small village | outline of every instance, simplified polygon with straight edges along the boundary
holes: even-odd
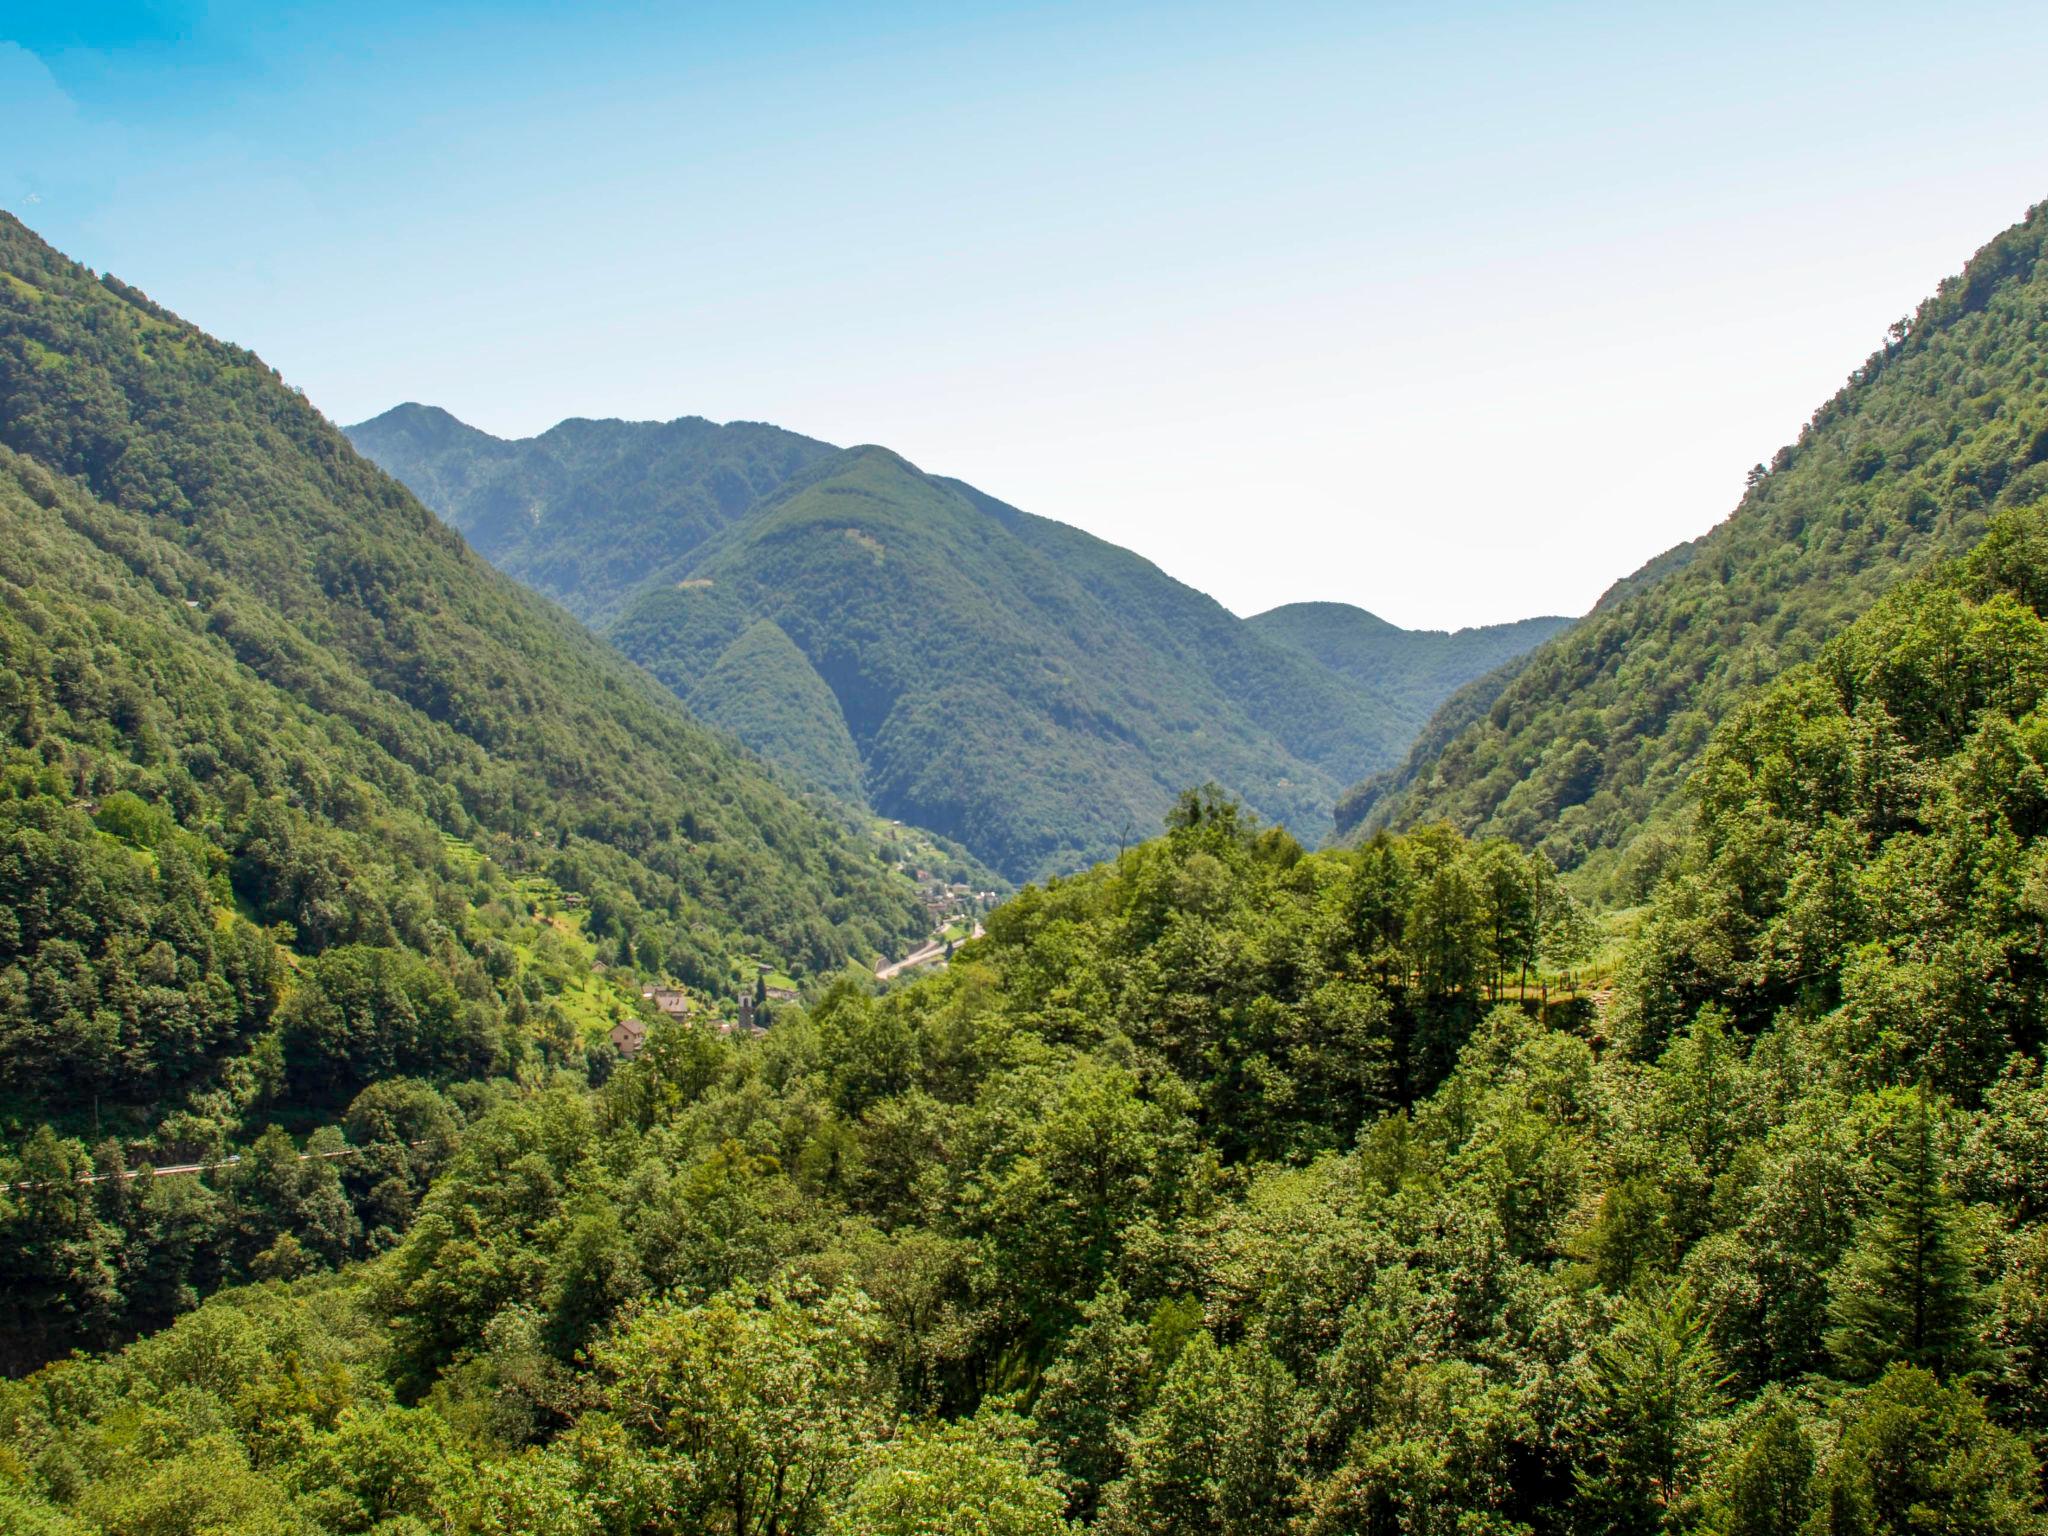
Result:
[[[741,989],[733,1001],[733,1012],[729,1015],[701,1003],[682,988],[650,984],[641,987],[640,996],[646,1013],[694,1027],[700,1014],[709,1028],[722,1035],[757,1035],[766,1032],[774,1007],[800,1002],[800,992],[792,980],[777,973],[765,962],[757,962],[757,976],[752,990]],[[637,1016],[627,1016],[615,1022],[606,1034],[622,1059],[631,1059],[645,1047],[649,1032],[649,1021]]]
[[[948,881],[926,869],[905,870],[917,881],[920,900],[932,923],[928,940],[898,960],[880,959],[873,970],[877,980],[885,983],[910,972],[944,967],[958,945],[985,933],[980,918],[1002,898],[995,889],[976,890],[965,882]],[[802,994],[793,979],[775,972],[767,962],[758,962],[754,987],[737,992],[730,1014],[676,986],[649,984],[640,987],[642,1013],[694,1027],[700,1020],[721,1036],[765,1034],[778,1007],[800,1003]],[[635,1015],[618,1019],[606,1033],[621,1059],[632,1059],[646,1046],[651,1020]]]
[[[916,869],[913,876],[918,885],[919,899],[931,921],[933,938],[944,937],[949,930],[965,926],[971,927],[1002,898],[996,890],[977,890],[960,881],[949,881],[924,869]]]
[[[1010,893],[994,876],[923,830],[879,818],[873,823],[891,867],[911,882],[930,925],[926,939],[902,955],[878,957],[871,970],[875,980],[885,984],[912,973],[945,967],[957,946],[983,934],[982,919]],[[640,984],[638,1010],[622,1015],[632,996],[618,976],[602,988],[613,1016],[603,1030],[621,1059],[631,1060],[645,1048],[654,1024],[669,1020],[727,1036],[764,1034],[781,1008],[802,1002],[798,981],[757,956],[752,981],[723,996],[689,990],[666,980]],[[535,880],[529,893],[539,912],[550,907],[560,915],[553,919],[565,938],[582,943],[582,897]]]

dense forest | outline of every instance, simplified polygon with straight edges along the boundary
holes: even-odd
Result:
[[[2048,491],[2048,204],[1992,242],[1889,337],[1789,445],[1752,472],[1748,493],[1728,521],[1616,586],[1586,620],[1448,703],[1399,769],[1357,787],[1337,807],[1340,830],[1407,825],[1443,819],[1475,835],[1505,835],[1537,847],[1621,900],[1638,900],[1673,841],[1669,828],[1713,725],[1786,669],[1805,660],[1900,577],[1972,544],[1992,510],[2034,504]]]
[[[868,447],[842,451],[754,423],[569,421],[535,438],[507,443],[430,408],[408,404],[349,430],[356,444],[407,483],[496,563],[597,625],[690,706],[814,788],[955,839],[1011,879],[1084,868],[1156,823],[1182,787],[1212,779],[1305,838],[1320,839],[1340,788],[1374,767],[1388,767],[1452,690],[1556,630],[1561,619],[1448,634],[1406,632],[1342,604],[1306,605],[1321,627],[1288,610],[1245,622],[1134,554]]]
[[[756,1043],[676,1027],[593,1092],[566,1074],[529,1083],[471,1119],[408,1232],[371,1263],[232,1292],[125,1352],[53,1366],[0,1392],[13,1525],[39,1531],[1072,1532],[2039,1532],[2048,1278],[2041,1033],[2048,815],[2048,517],[2005,513],[1970,559],[1900,589],[1716,731],[1693,781],[1697,818],[1621,956],[1611,998],[1563,992],[1596,930],[1541,855],[1436,829],[1316,854],[1212,792],[1185,795],[1163,837],[1007,903],[947,973],[880,996],[846,981]],[[43,1245],[82,1254],[119,1216],[70,1192],[39,1207]]]
[[[0,225],[0,1153],[38,1190],[85,1175],[251,1155],[206,1189],[190,1179],[100,1185],[122,1212],[117,1242],[61,1252],[33,1238],[35,1194],[0,1209],[7,1312],[0,1361],[14,1367],[160,1323],[223,1281],[373,1251],[402,1227],[447,1134],[522,1073],[605,1064],[609,1025],[639,1005],[638,978],[673,978],[714,998],[754,983],[759,958],[814,976],[898,950],[926,927],[907,880],[731,744],[689,721],[669,698],[567,618],[486,567],[251,356],[207,339],[112,280],[95,280],[10,221]]]

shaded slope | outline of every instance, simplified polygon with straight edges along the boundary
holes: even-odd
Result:
[[[720,655],[685,697],[688,705],[698,716],[728,729],[773,761],[802,765],[803,776],[825,790],[857,805],[863,801],[862,762],[832,693],[796,646],[774,621],[764,618],[751,623]]]
[[[1437,729],[1402,771],[1345,797],[1346,825],[1369,827],[1446,820],[1469,832],[1508,835],[1569,865],[1614,857],[1645,825],[1669,812],[1714,723],[1758,685],[1807,658],[1901,577],[1974,542],[1993,507],[2028,505],[2048,493],[2048,342],[2040,318],[2048,301],[2048,275],[2040,261],[2048,214],[2040,207],[1977,254],[1962,276],[1947,281],[1763,471],[1727,522],[1619,584],[1584,622],[1527,655],[1487,701],[1465,696],[1445,707],[1457,730]]]
[[[512,571],[563,597],[694,707],[809,784],[960,840],[1014,879],[1078,866],[1154,824],[1178,790],[1215,778],[1311,840],[1325,836],[1338,787],[1395,762],[1454,679],[1342,674],[1287,639],[1265,633],[1131,552],[869,449],[844,454],[747,424],[568,422],[524,444],[497,443],[426,407],[406,406],[353,430],[365,450],[379,455]],[[783,454],[708,514],[700,503],[717,455],[749,454],[766,442]],[[792,641],[817,680],[757,650],[707,684],[727,649],[764,616]],[[531,562],[539,538],[558,554],[545,571]],[[729,509],[757,489],[761,499],[736,516]],[[837,703],[837,725],[819,706],[826,692]],[[876,453],[896,467],[854,466]]]
[[[958,839],[1009,875],[1075,866],[1115,848],[1128,828],[1153,826],[1181,787],[1215,777],[1272,817],[1314,828],[1335,782],[1265,733],[1206,676],[1151,648],[1122,614],[1076,579],[1071,561],[1051,559],[953,485],[926,476],[887,450],[865,447],[842,454],[714,541],[686,564],[688,586],[647,594],[614,633],[627,652],[659,671],[667,658],[646,642],[662,615],[699,606],[702,618],[667,626],[701,655],[727,604],[775,621],[830,689],[865,764],[868,795],[877,810]]]

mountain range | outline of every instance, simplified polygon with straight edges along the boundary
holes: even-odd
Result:
[[[498,440],[433,407],[407,404],[347,430],[359,448],[405,482],[491,560],[591,623],[708,721],[723,726],[806,785],[952,838],[1013,879],[1081,868],[1155,824],[1182,788],[1211,781],[1312,841],[1326,836],[1338,790],[1364,772],[1391,765],[1450,692],[1567,624],[1552,618],[1450,633],[1405,631],[1343,604],[1296,605],[1245,621],[1137,555],[1067,525],[1025,512],[877,446],[841,449],[757,423],[567,421],[533,439]]]

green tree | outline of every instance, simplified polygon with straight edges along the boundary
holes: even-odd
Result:
[[[1981,1293],[1960,1205],[1946,1185],[1933,1108],[1923,1088],[1896,1105],[1873,1157],[1874,1209],[1862,1222],[1854,1243],[1830,1279],[1828,1348],[1845,1377],[1872,1380],[1895,1362],[1921,1367],[1944,1377],[1973,1369],[1984,1357],[1979,1331]]]
[[[1490,990],[1498,997],[1512,977],[1525,977],[1528,966],[1537,956],[1540,927],[1537,881],[1528,860],[1514,844],[1505,839],[1491,839],[1474,846],[1469,855],[1478,903],[1475,924],[1483,938]]]
[[[1439,1002],[1464,994],[1478,984],[1486,949],[1482,934],[1482,898],[1460,840],[1447,828],[1425,828],[1411,840],[1416,855],[1415,876],[1403,928],[1416,991],[1427,1001]]]
[[[1046,1371],[1034,1409],[1034,1420],[1073,1490],[1073,1511],[1079,1519],[1090,1519],[1095,1512],[1101,1489],[1121,1475],[1126,1465],[1125,1441],[1143,1406],[1152,1359],[1145,1326],[1129,1317],[1124,1290],[1111,1278],[1081,1310],[1079,1323],[1067,1336],[1056,1359]]]
[[[738,1536],[801,1536],[821,1529],[828,1510],[851,1479],[861,1447],[878,1437],[883,1424],[865,1351],[870,1325],[864,1303],[842,1296],[815,1303],[733,1293],[694,1307],[668,1302],[651,1307],[593,1351],[592,1402],[617,1421],[634,1443],[669,1459],[684,1528]]]
[[[987,1420],[913,1429],[873,1450],[828,1527],[834,1536],[1071,1536],[1076,1529],[1063,1516],[1064,1497],[1055,1483],[1031,1465],[1028,1440]]]
[[[303,1157],[283,1129],[271,1125],[235,1166],[228,1188],[239,1262],[268,1277],[293,1278],[307,1268],[339,1264],[355,1250],[362,1229],[342,1185],[334,1153],[345,1148],[339,1133],[329,1128],[310,1139]]]
[[[1546,997],[1548,974],[1559,973],[1567,978],[1592,955],[1600,940],[1600,924],[1591,909],[1558,881],[1554,865],[1540,851],[1530,856],[1534,868],[1537,905],[1536,949],[1538,966],[1546,975]]]
[[[1675,1286],[1658,1298],[1632,1298],[1623,1302],[1613,1331],[1592,1349],[1586,1395],[1588,1419],[1586,1455],[1576,1470],[1577,1500],[1588,1529],[1624,1533],[1680,1528],[1694,1512],[1707,1448],[1702,1431],[1723,1401],[1724,1373],[1689,1292]]]
[[[1100,1528],[1117,1536],[1271,1536],[1286,1530],[1300,1502],[1303,1451],[1300,1403],[1292,1381],[1279,1364],[1251,1343],[1219,1350],[1209,1332],[1199,1331],[1179,1353],[1132,1438],[1128,1472],[1106,1491]]]
[[[1814,1536],[1912,1536],[1932,1530],[1964,1536],[2037,1536],[2048,1527],[2041,1513],[2036,1464],[2024,1440],[1992,1423],[1978,1398],[1959,1382],[1944,1386],[1931,1372],[1900,1363],[1893,1366],[1856,1401],[1825,1478],[1819,1508],[1807,1529]]]
[[[1776,1536],[1801,1530],[1813,1505],[1814,1453],[1812,1443],[1795,1414],[1780,1399],[1766,1398],[1759,1414],[1744,1425],[1717,1472],[1707,1503],[1707,1528],[1716,1536]]]
[[[2035,1225],[2016,1235],[2008,1251],[2005,1272],[2000,1283],[1989,1338],[2001,1365],[1990,1392],[2008,1420],[2038,1433],[2048,1426],[2048,1226]]]
[[[1621,1297],[1667,1272],[1674,1242],[1670,1229],[1671,1202],[1661,1187],[1647,1177],[1627,1179],[1607,1190],[1602,1196],[1595,1222],[1572,1242],[1571,1251],[1585,1264],[1589,1278],[1609,1293]]]
[[[104,1338],[120,1308],[117,1233],[98,1215],[90,1186],[81,1182],[94,1168],[83,1144],[56,1136],[47,1126],[38,1126],[17,1158],[0,1163],[7,1173],[0,1190],[0,1274],[7,1294],[25,1311],[9,1364],[17,1369],[35,1362],[44,1351]]]
[[[601,1199],[573,1215],[566,1235],[553,1253],[543,1300],[548,1317],[547,1338],[552,1350],[563,1360],[571,1359],[623,1302],[644,1290],[644,1281],[638,1260],[614,1203]]]

